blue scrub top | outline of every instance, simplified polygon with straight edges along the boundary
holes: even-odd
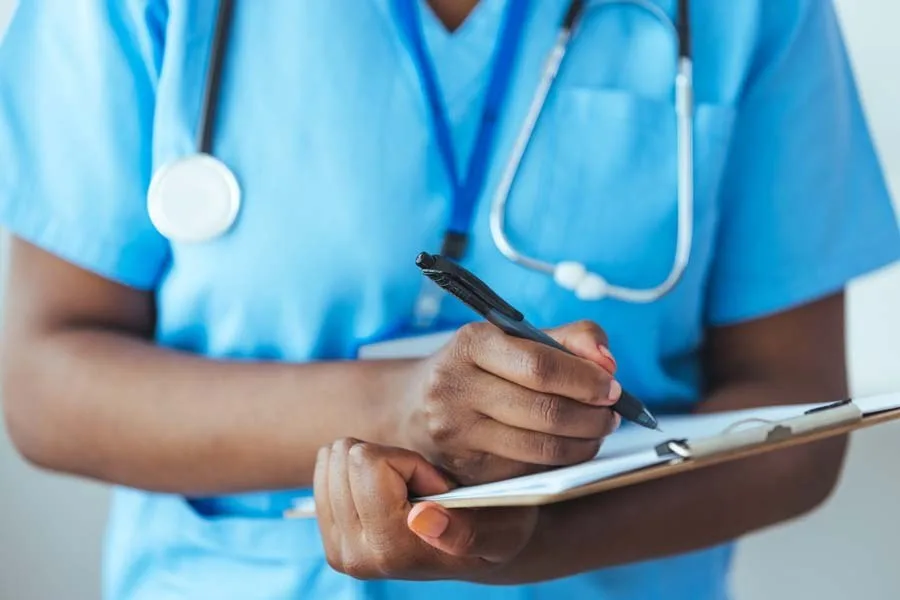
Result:
[[[145,209],[145,194],[152,171],[167,160],[192,152],[217,3],[211,0],[33,1],[21,2],[0,51],[0,221],[14,233],[77,265],[120,283],[158,293],[158,344],[217,358],[304,361],[353,357],[360,342],[386,336],[408,324],[422,277],[412,262],[420,250],[436,250],[449,213],[449,183],[432,136],[426,100],[387,0],[358,0],[238,2],[227,58],[213,152],[233,168],[244,189],[244,206],[233,232],[202,245],[170,244],[153,230]],[[657,410],[687,410],[700,399],[700,350],[705,328],[758,318],[823,296],[900,257],[900,235],[861,108],[832,4],[823,0],[693,1],[696,62],[696,198],[693,254],[684,279],[672,294],[650,305],[580,301],[545,277],[509,264],[490,242],[488,203],[567,3],[563,0],[534,1],[497,140],[499,159],[491,164],[466,263],[542,327],[591,318],[608,329],[623,383]],[[675,54],[671,33],[635,9],[591,10],[544,114],[509,205],[508,232],[516,246],[547,260],[576,259],[625,286],[651,286],[666,276],[673,257],[676,211],[676,145],[672,95]],[[116,488],[108,528],[104,589],[106,599],[245,598],[548,600],[560,598],[714,600],[727,598],[731,545],[531,586],[493,588],[453,582],[358,582],[329,570],[314,522],[284,522],[277,517],[291,495],[280,491],[201,500]],[[482,0],[464,25],[451,36],[424,7],[426,39],[447,99],[459,163],[466,164],[476,126],[504,0]],[[467,309],[448,301],[443,317],[459,323],[472,318]],[[675,0],[659,0],[671,15]]]

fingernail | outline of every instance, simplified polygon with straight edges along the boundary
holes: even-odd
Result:
[[[446,530],[449,525],[449,517],[446,513],[434,508],[425,508],[412,517],[409,524],[411,529],[420,536],[431,538],[439,538]]]
[[[614,367],[616,367],[617,363],[614,357],[610,351],[606,346],[602,345],[598,345],[598,348],[601,354],[612,362]]]
[[[614,401],[618,401],[622,394],[622,388],[617,380],[611,380],[609,388],[609,392],[608,399]]]
[[[621,415],[617,413],[613,413],[613,423],[611,433],[616,431],[620,428],[622,420],[622,419]]]

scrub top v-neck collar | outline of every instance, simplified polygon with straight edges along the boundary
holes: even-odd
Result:
[[[452,117],[457,117],[460,110],[465,111],[476,96],[480,98],[481,82],[490,66],[494,48],[497,42],[505,6],[511,0],[480,0],[460,26],[451,32],[438,17],[426,0],[419,0],[424,36],[428,50],[434,63],[439,84]],[[411,85],[419,88],[420,80],[412,58],[405,49],[400,28],[391,7],[392,0],[375,0],[397,35],[398,43],[403,49],[404,72]]]
[[[423,0],[421,12],[426,43],[436,66],[438,76],[445,98],[451,106],[458,101],[464,102],[465,97],[474,88],[473,83],[483,77],[486,71],[490,67],[493,51],[498,39],[503,10],[508,0],[480,0],[462,24],[454,31],[449,31],[427,2]]]

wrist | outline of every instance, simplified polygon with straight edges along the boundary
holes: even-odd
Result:
[[[411,415],[409,408],[417,394],[420,360],[412,359],[375,361],[371,365],[377,373],[374,378],[370,378],[362,384],[370,391],[373,402],[372,417],[375,421],[375,429],[378,435],[374,442],[418,452],[420,448]]]

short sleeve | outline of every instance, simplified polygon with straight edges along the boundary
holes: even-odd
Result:
[[[890,264],[900,256],[900,230],[867,125],[834,8],[827,0],[781,0],[760,3],[763,7],[759,41],[740,105],[719,202],[721,214],[708,291],[707,320],[712,325],[728,324],[777,312],[838,291],[854,278]]]
[[[10,232],[78,266],[125,285],[145,289],[153,288],[168,257],[168,244],[152,227],[144,205],[152,155],[151,142],[155,89],[161,57],[165,15],[159,0],[68,0],[64,2],[29,0],[20,2],[0,46],[0,224]]]

